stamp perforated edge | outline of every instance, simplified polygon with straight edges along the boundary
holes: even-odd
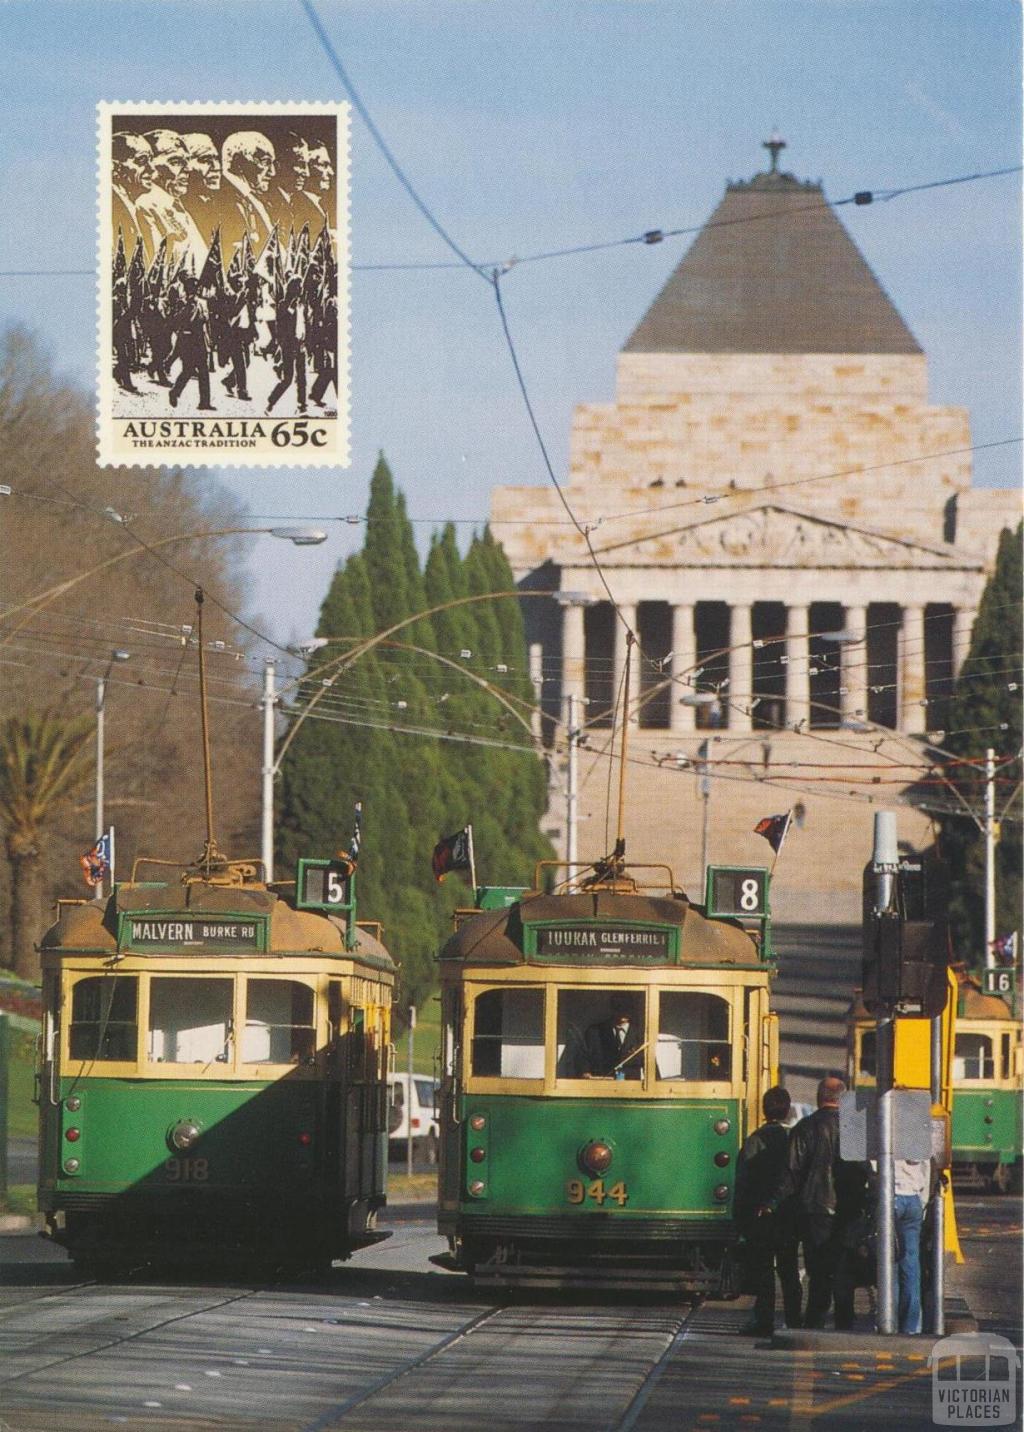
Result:
[[[350,259],[351,105],[346,101],[101,101],[97,103],[96,250],[96,459],[98,467],[154,468],[173,467],[214,467],[222,469],[349,468],[351,461],[350,401],[351,392],[350,371],[351,263]],[[110,151],[112,114],[253,114],[334,116],[337,124],[337,224],[338,305],[337,442],[331,450],[320,454],[303,449],[303,456],[241,455],[226,461],[224,452],[198,449],[184,458],[172,452],[129,459],[111,452],[109,443],[113,384],[109,352],[112,301],[111,286],[104,280],[112,243]]]

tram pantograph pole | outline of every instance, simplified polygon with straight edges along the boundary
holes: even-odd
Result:
[[[274,758],[274,717],[276,701],[275,682],[276,665],[273,659],[267,659],[264,664],[264,680],[262,701],[263,715],[262,813],[261,826],[261,859],[264,867],[265,879],[268,883],[273,880],[274,843],[273,832],[275,763]]]
[[[104,808],[105,800],[104,777],[105,729],[105,709],[106,675],[97,681],[96,708],[96,757],[95,780],[95,838],[97,843],[101,840],[104,833]],[[95,885],[93,891],[93,898],[98,901],[104,899],[104,882],[101,878]]]
[[[996,937],[995,890],[995,857],[996,835],[995,806],[995,751],[989,747],[986,751],[984,822],[985,846],[985,935],[984,965],[986,970],[994,969],[996,964],[994,945]]]
[[[568,751],[566,797],[567,804],[566,819],[567,826],[566,837],[566,854],[570,879],[578,860],[578,759],[577,698],[574,692],[567,696],[567,731]]]

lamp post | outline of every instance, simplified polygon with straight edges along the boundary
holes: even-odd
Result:
[[[581,730],[579,724],[578,704],[585,695],[572,688],[564,693],[566,709],[567,772],[566,785],[566,836],[565,849],[570,878],[579,859],[578,842],[578,747]],[[555,594],[555,600],[565,614],[570,610],[580,610],[580,623],[584,609],[596,603],[597,597],[583,591],[561,590]],[[574,643],[581,651],[585,664],[585,632],[583,626],[575,627],[575,633],[583,639]],[[566,669],[565,622],[563,615],[563,673]],[[580,678],[574,674],[573,687]]]
[[[97,843],[104,835],[105,810],[104,768],[105,746],[105,706],[106,684],[114,664],[129,661],[131,653],[121,649],[113,649],[105,673],[97,680],[96,707],[95,834]],[[103,881],[99,880],[94,887],[94,900],[103,899]],[[111,883],[113,883],[113,852],[111,852]]]

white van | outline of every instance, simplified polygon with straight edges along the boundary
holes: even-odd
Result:
[[[435,1113],[437,1082],[430,1076],[414,1075],[411,1082],[408,1073],[395,1072],[388,1077],[388,1111],[389,1157],[397,1158],[405,1152],[410,1128],[410,1118],[415,1153],[425,1157],[430,1166],[437,1163],[439,1128]]]

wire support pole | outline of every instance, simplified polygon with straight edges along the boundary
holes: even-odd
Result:
[[[274,779],[276,771],[274,753],[274,731],[276,700],[275,681],[276,665],[274,659],[267,659],[264,664],[264,680],[262,701],[263,717],[262,805],[261,812],[261,857],[264,868],[265,880],[269,883],[274,879],[274,835],[273,831],[274,813]]]
[[[985,942],[984,963],[987,970],[994,969],[996,964],[994,944],[996,937],[995,862],[996,832],[995,805],[995,753],[993,748],[987,748],[985,755],[985,801],[984,805],[985,857]]]
[[[878,1332],[885,1335],[896,1333],[894,1196],[895,1192],[893,1076],[894,1052],[894,1022],[891,1010],[878,1017],[876,1028],[878,1120],[878,1172],[876,1222],[877,1232]]]

